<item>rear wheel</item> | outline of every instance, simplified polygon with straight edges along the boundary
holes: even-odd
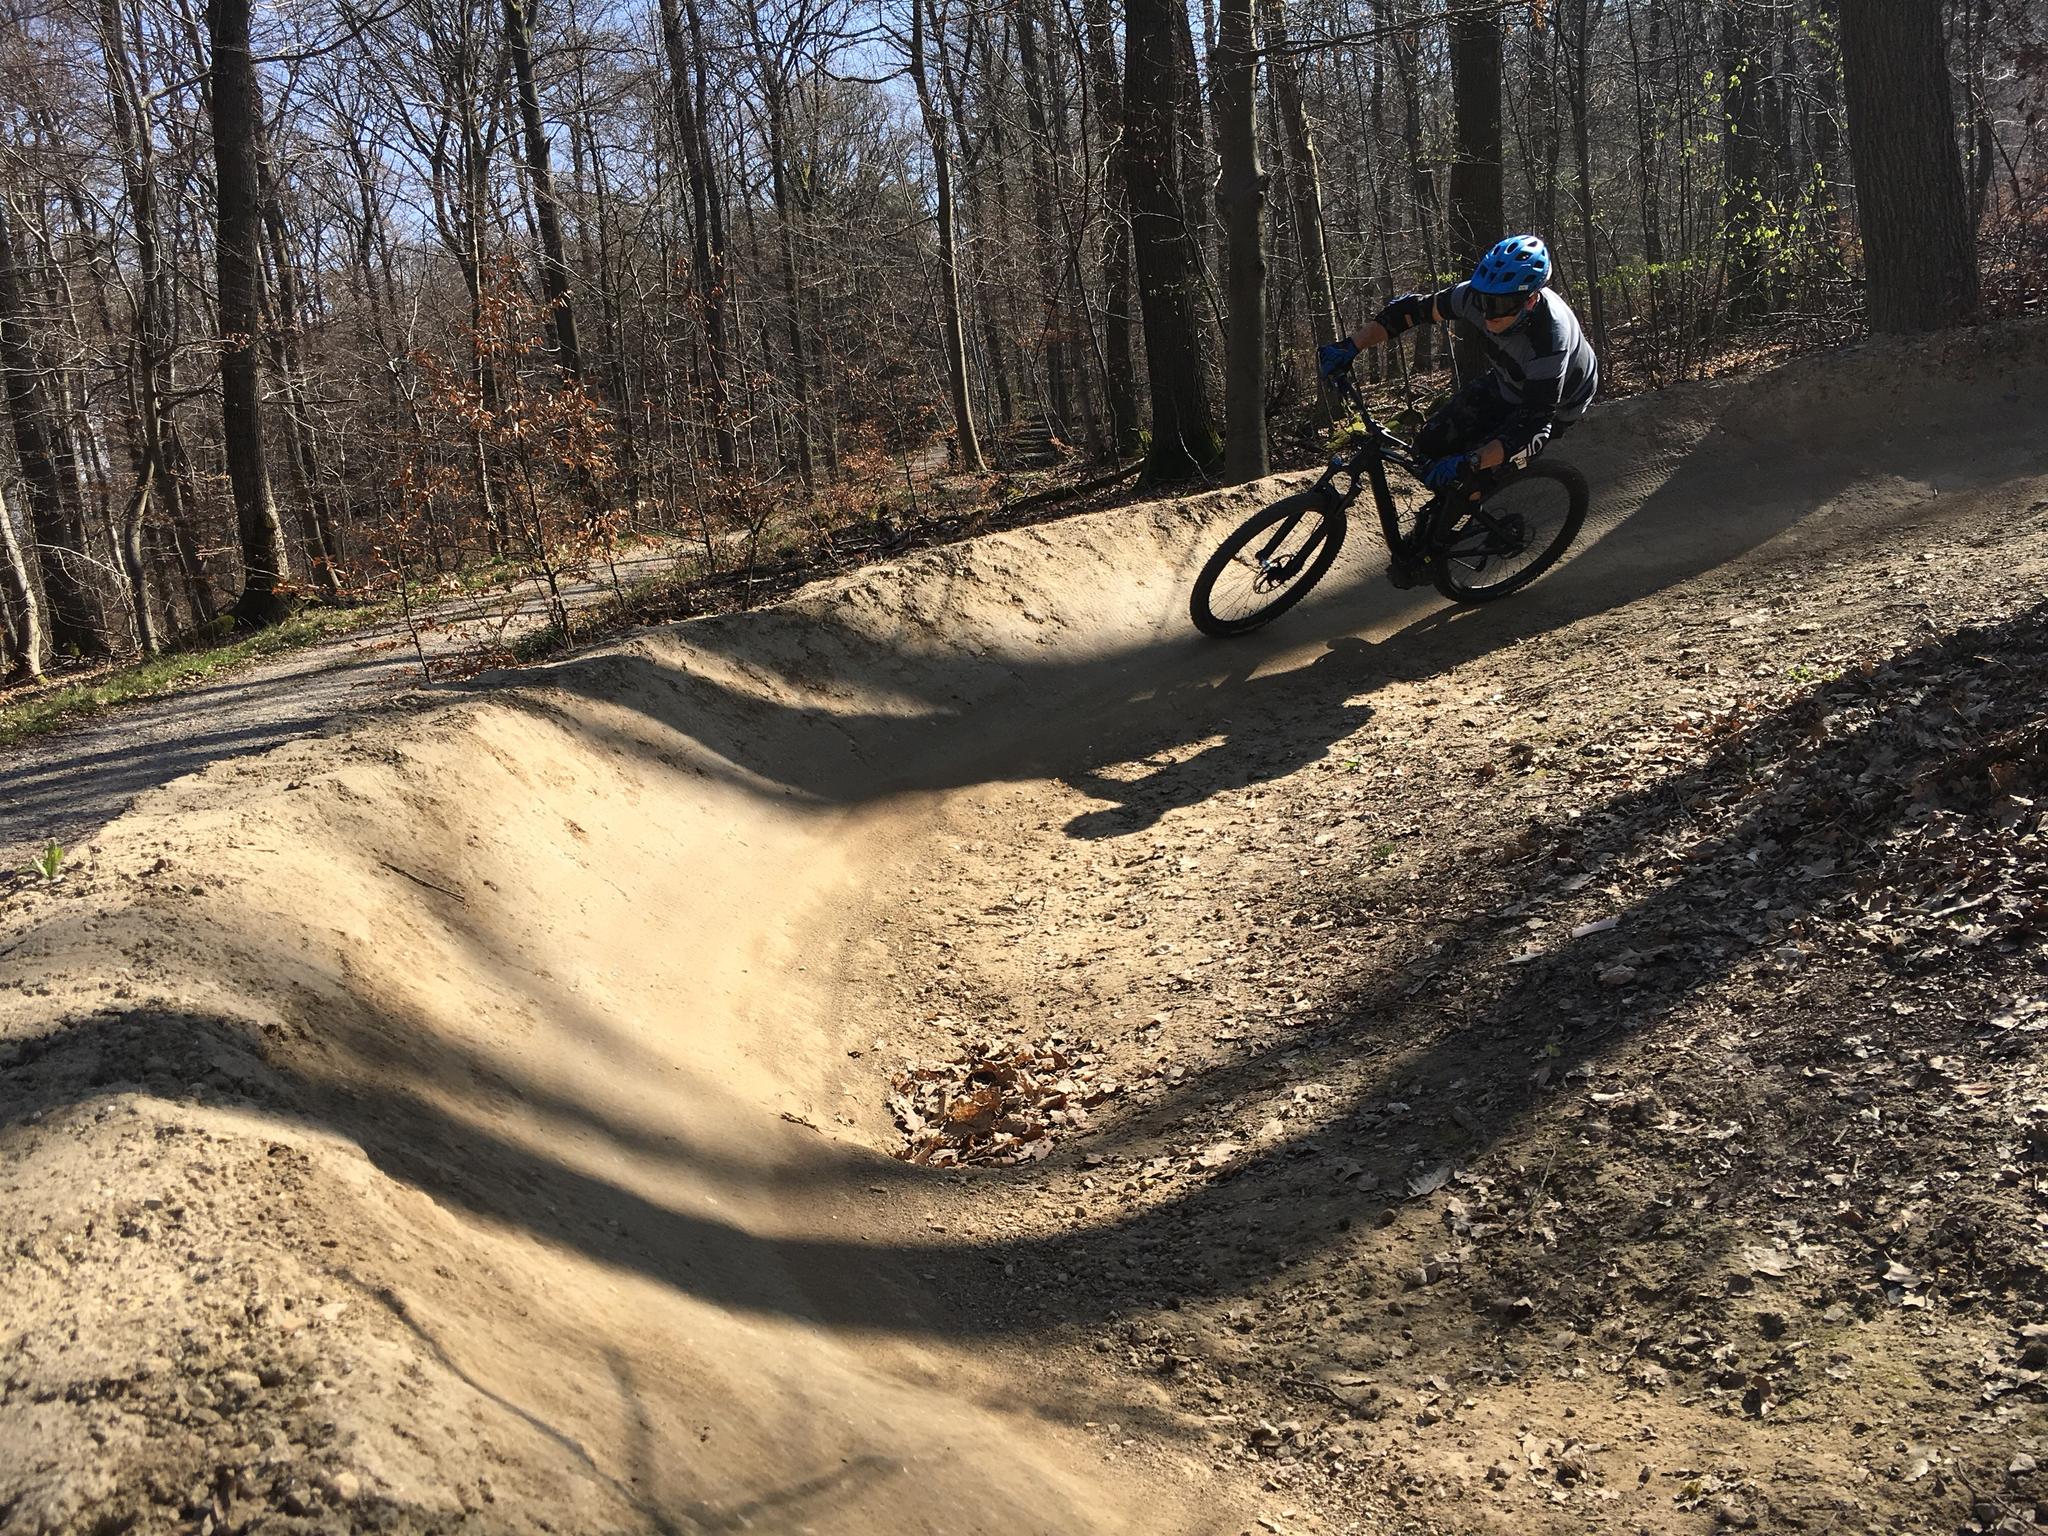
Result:
[[[1302,600],[1327,571],[1341,548],[1347,524],[1344,508],[1323,491],[1310,490],[1284,499],[1256,512],[1228,536],[1197,575],[1189,606],[1194,625],[1205,634],[1222,637],[1246,633],[1263,625]]]
[[[1520,590],[1557,562],[1579,532],[1589,503],[1588,485],[1582,473],[1568,464],[1541,461],[1499,479],[1475,504],[1453,493],[1439,500],[1430,528],[1431,567],[1436,587],[1446,598],[1466,603],[1490,601]]]

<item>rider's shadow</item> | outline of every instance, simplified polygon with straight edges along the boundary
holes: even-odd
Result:
[[[1248,684],[1226,685],[1236,724],[1223,737],[1182,760],[1166,762],[1135,778],[1111,776],[1090,768],[1061,774],[1063,783],[1085,795],[1117,803],[1074,816],[1063,829],[1073,838],[1098,839],[1128,835],[1152,827],[1169,811],[1196,805],[1219,793],[1281,778],[1327,755],[1332,745],[1360,727],[1374,713],[1371,703],[1350,696],[1367,680],[1373,648],[1354,636],[1331,640],[1325,653],[1308,667],[1265,675]],[[1178,732],[1182,740],[1202,729],[1198,724]],[[1246,724],[1246,716],[1265,716],[1258,724]],[[1145,760],[1143,753],[1122,760]]]

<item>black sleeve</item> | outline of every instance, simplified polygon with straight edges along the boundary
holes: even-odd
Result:
[[[1448,317],[1449,311],[1444,301],[1448,299],[1449,289],[1432,294],[1410,293],[1397,297],[1385,306],[1374,318],[1392,337],[1401,335],[1421,324],[1430,323],[1435,313]]]

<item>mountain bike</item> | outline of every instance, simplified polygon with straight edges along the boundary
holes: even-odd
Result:
[[[1192,621],[1205,634],[1222,638],[1256,630],[1301,601],[1329,570],[1343,545],[1351,504],[1369,487],[1391,559],[1388,575],[1395,587],[1411,588],[1429,579],[1443,596],[1458,603],[1489,602],[1518,591],[1556,563],[1579,533],[1588,507],[1588,483],[1576,467],[1545,457],[1522,466],[1479,472],[1409,510],[1398,504],[1387,480],[1389,463],[1420,479],[1425,467],[1414,450],[1376,420],[1348,372],[1338,384],[1358,413],[1363,440],[1355,450],[1335,453],[1315,485],[1264,507],[1233,531],[1209,559],[1195,581],[1190,606]]]

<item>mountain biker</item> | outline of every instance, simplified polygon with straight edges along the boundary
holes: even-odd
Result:
[[[1414,439],[1417,455],[1426,462],[1424,483],[1439,492],[1474,474],[1510,462],[1525,464],[1584,415],[1598,388],[1598,362],[1573,310],[1548,284],[1554,268],[1543,241],[1533,235],[1514,235],[1497,242],[1479,261],[1470,279],[1429,294],[1410,293],[1396,298],[1349,336],[1321,347],[1318,366],[1326,379],[1342,374],[1363,348],[1380,345],[1426,321],[1448,321],[1481,344],[1493,367],[1469,382],[1427,420]]]

